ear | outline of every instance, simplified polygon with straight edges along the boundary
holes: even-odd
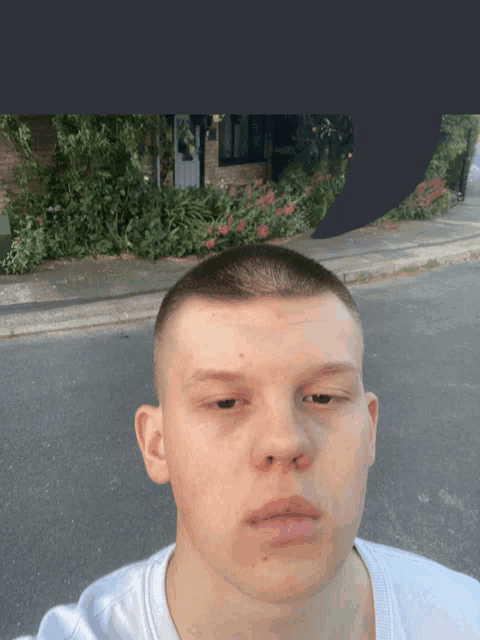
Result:
[[[370,441],[368,454],[369,460],[369,467],[372,466],[375,460],[376,448],[376,440],[378,419],[379,405],[378,397],[373,393],[366,393],[366,399],[370,420]]]
[[[137,440],[143,456],[147,473],[152,481],[159,484],[167,484],[170,480],[169,472],[165,454],[164,441],[163,420],[163,416],[161,407],[154,407],[150,405],[142,405],[137,410],[135,414],[135,429]]]

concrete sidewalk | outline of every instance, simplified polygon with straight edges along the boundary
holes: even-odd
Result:
[[[199,261],[194,258],[164,258],[156,261],[105,257],[105,259],[45,263],[24,276],[0,275],[0,338],[121,323],[155,318],[166,291],[187,271]],[[271,241],[293,249],[322,263],[350,286],[361,286],[361,282],[373,278],[407,274],[404,269],[428,268],[480,258],[480,182],[471,172],[464,201],[453,206],[446,214],[431,221],[411,221],[385,224],[378,228],[362,228],[332,239],[320,240],[311,239],[314,228],[296,236]]]

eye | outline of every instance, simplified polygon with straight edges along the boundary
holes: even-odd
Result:
[[[309,396],[305,396],[304,398],[312,398],[314,404],[327,405],[333,404],[329,401],[334,399],[340,402],[344,402],[348,400],[345,398],[339,397],[327,394],[314,394]]]
[[[241,401],[239,399],[235,399],[231,398],[233,399],[225,399],[216,401],[213,405],[229,405],[227,406],[219,406],[219,408],[223,410],[227,409],[228,410],[233,408],[232,403],[239,402]]]
[[[308,398],[312,398],[312,402],[308,402],[307,404],[325,405],[330,406],[336,403],[332,402],[335,401],[340,404],[343,402],[348,402],[348,398],[343,398],[340,396],[333,396],[328,393],[315,393],[310,396],[304,396],[303,399]]]
[[[304,398],[312,398],[314,402],[309,402],[306,404],[313,404],[319,406],[332,406],[335,404],[330,400],[336,400],[338,403],[347,402],[349,399],[326,394],[314,394],[309,396],[304,396]],[[241,402],[241,399],[229,398],[225,398],[206,405],[212,407],[217,406],[222,412],[227,412],[234,408],[234,402]]]
[[[302,399],[304,400],[308,398],[312,398],[312,403],[308,402],[308,404],[321,404],[325,405],[329,404],[329,403],[332,398],[332,396],[325,394],[315,394],[307,396],[306,396]]]

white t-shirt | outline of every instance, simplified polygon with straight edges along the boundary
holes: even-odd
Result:
[[[373,583],[376,627],[376,640],[480,640],[480,582],[419,555],[391,547],[363,540],[357,537],[353,543],[368,568]],[[165,588],[166,569],[175,547],[175,542],[147,559],[124,567],[96,581],[84,590],[77,604],[57,606],[46,613],[36,636],[24,636],[15,640],[180,640],[168,610]]]

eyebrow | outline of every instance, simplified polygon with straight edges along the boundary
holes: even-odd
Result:
[[[312,365],[300,376],[304,379],[311,379],[323,376],[328,376],[341,375],[347,373],[353,373],[357,375],[361,373],[360,369],[352,363],[348,362],[327,362],[327,363]],[[225,370],[207,369],[198,369],[187,381],[183,386],[183,391],[197,383],[209,380],[215,380],[227,382],[231,381],[246,380],[247,376],[241,372]]]

